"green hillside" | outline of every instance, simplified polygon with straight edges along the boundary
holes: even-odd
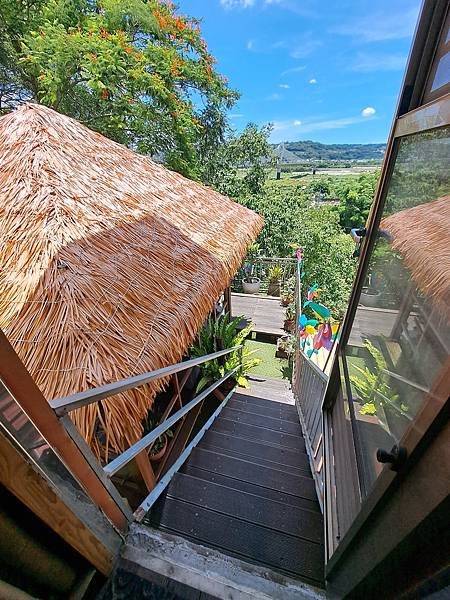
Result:
[[[300,161],[371,161],[373,160],[381,162],[383,157],[386,145],[384,144],[324,144],[308,140],[307,141],[287,142],[284,146],[287,151],[296,155]],[[275,149],[279,145],[274,145]]]

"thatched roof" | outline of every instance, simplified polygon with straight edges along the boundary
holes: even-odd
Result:
[[[450,314],[450,245],[449,241],[450,223],[450,196],[445,196],[433,201],[403,210],[382,220],[380,227],[388,232],[392,237],[391,244],[394,250],[401,254],[405,265],[409,270],[418,289],[424,293],[440,310],[445,316]]]
[[[235,273],[249,244],[263,227],[261,217],[211,189],[187,179],[45,107],[29,103],[0,119],[0,325],[47,398],[56,398],[180,361],[219,295]],[[96,405],[78,410],[71,416],[91,445],[96,418],[109,430],[111,447],[120,451],[140,434],[140,423],[162,383],[157,382],[102,402],[104,412]]]

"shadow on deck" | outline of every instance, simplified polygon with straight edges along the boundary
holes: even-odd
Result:
[[[285,316],[285,308],[282,307],[279,298],[268,296],[261,296],[245,294],[231,293],[231,311],[233,317],[244,315],[247,321],[253,323],[253,330],[257,335],[268,336],[275,339],[285,334],[283,327]]]
[[[174,598],[249,597],[253,595],[227,595],[226,586],[231,585],[235,593],[250,576],[254,588],[275,598],[305,598],[322,597],[324,573],[323,519],[317,499],[296,407],[287,382],[256,377],[252,380],[250,390],[237,390],[179,472],[174,475],[169,486],[145,518],[145,526],[140,526],[129,536],[124,558],[134,564],[134,572],[140,576],[145,572],[147,580],[168,590],[175,580],[181,585]],[[205,565],[198,567],[206,560],[210,570],[221,564],[225,571],[219,577],[225,587],[214,587],[218,582],[204,571]],[[164,560],[168,565],[180,562],[180,547],[185,547],[184,558],[195,563],[180,570],[162,567]],[[136,571],[136,567],[143,559],[147,566]],[[177,558],[168,558],[166,553],[177,553]]]

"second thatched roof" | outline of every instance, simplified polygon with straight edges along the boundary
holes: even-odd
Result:
[[[260,216],[212,190],[187,179],[45,107],[29,103],[0,119],[0,325],[48,399],[59,397],[180,361],[221,291],[228,285],[248,248],[263,226]],[[162,383],[155,383],[79,410],[71,415],[88,442],[95,447],[94,432],[99,422],[108,433],[108,445],[118,452],[141,436],[141,422]]]
[[[406,209],[385,218],[381,222],[380,227],[386,230],[392,237],[392,246],[394,250],[400,253],[405,264],[409,270],[418,289],[438,307],[441,313],[446,316],[450,316],[450,196],[447,195],[430,202]]]

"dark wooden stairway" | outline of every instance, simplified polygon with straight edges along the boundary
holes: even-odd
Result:
[[[175,474],[165,494],[160,498],[146,518],[152,526],[251,563],[263,566],[317,586],[323,586],[324,547],[323,542],[323,522],[296,409],[283,381],[266,380],[265,385],[254,383],[251,392],[236,393],[192,453],[179,473]]]

